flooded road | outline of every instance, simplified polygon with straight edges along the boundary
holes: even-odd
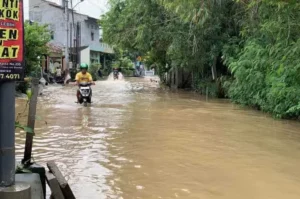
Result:
[[[171,199],[175,198],[190,199],[300,199],[300,124],[292,121],[277,121],[259,112],[248,110],[221,100],[206,100],[187,92],[173,92],[160,90],[157,84],[143,79],[136,78],[123,81],[108,81],[98,82],[93,89],[93,105],[86,108],[74,103],[76,87],[50,87],[45,92],[45,96],[40,98],[37,115],[41,118],[37,123],[36,135],[34,141],[34,160],[43,165],[48,161],[52,160],[56,161],[79,199]],[[22,157],[25,137],[23,131],[16,134],[18,158]],[[17,99],[17,111],[21,110],[26,101]]]

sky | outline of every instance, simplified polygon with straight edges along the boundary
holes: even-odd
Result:
[[[107,1],[109,0],[84,0],[84,1],[76,6],[75,9],[78,12],[96,18],[98,18],[108,10],[108,6]],[[29,19],[29,0],[24,0],[24,17],[26,19],[24,20]],[[47,0],[61,5],[62,0]],[[75,6],[77,2],[80,2],[80,0],[73,0],[73,6]]]

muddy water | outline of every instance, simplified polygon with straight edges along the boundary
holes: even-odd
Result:
[[[179,92],[168,92],[158,89],[156,84],[142,79],[129,79],[125,81],[112,81],[100,82],[93,88],[94,102],[91,107],[85,108],[74,103],[74,87],[51,87],[45,91],[45,96],[39,100],[38,114],[40,118],[34,142],[34,157],[36,161],[44,165],[46,161],[55,160],[70,183],[78,199],[171,199],[175,198],[192,199],[300,199],[300,123],[288,121],[276,121],[258,112],[241,108],[224,101],[211,100],[207,101],[189,93]],[[24,135],[21,131],[17,136],[17,153],[20,158],[23,151]],[[16,108],[20,111],[24,104],[24,100],[19,99]]]

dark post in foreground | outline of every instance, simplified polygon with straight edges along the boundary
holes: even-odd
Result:
[[[51,161],[47,163],[47,166],[50,172],[54,175],[57,180],[63,194],[65,198],[66,199],[76,199],[68,183],[64,177],[55,163],[56,162]]]
[[[24,158],[21,162],[25,165],[30,165],[31,163],[32,148],[34,132],[35,125],[36,115],[36,109],[38,97],[39,87],[39,80],[38,78],[34,78],[33,80],[32,78],[32,88],[31,86],[32,91],[32,95],[30,99],[29,105],[28,118],[27,127],[29,127],[33,132],[26,132],[26,138],[24,154]]]
[[[15,182],[15,174],[16,170],[15,165],[15,89],[16,81],[23,81],[25,69],[24,47],[25,49],[24,40],[24,28],[23,5],[23,0],[0,0],[0,8],[1,12],[0,25],[1,32],[0,37],[0,44],[1,48],[0,59],[0,199],[16,199],[20,198],[25,199],[31,199],[31,189],[30,184],[23,182]],[[4,16],[3,13],[7,13]]]
[[[13,185],[15,181],[15,123],[15,82],[1,82],[0,85],[0,187],[7,187]]]
[[[46,179],[51,191],[51,197],[49,198],[60,199],[65,199],[64,195],[63,194],[59,184],[56,178],[52,173],[48,172],[46,174]]]

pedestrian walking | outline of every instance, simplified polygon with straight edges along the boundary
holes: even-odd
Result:
[[[60,67],[58,66],[56,69],[56,77],[59,77],[60,78],[62,74],[62,71]]]

